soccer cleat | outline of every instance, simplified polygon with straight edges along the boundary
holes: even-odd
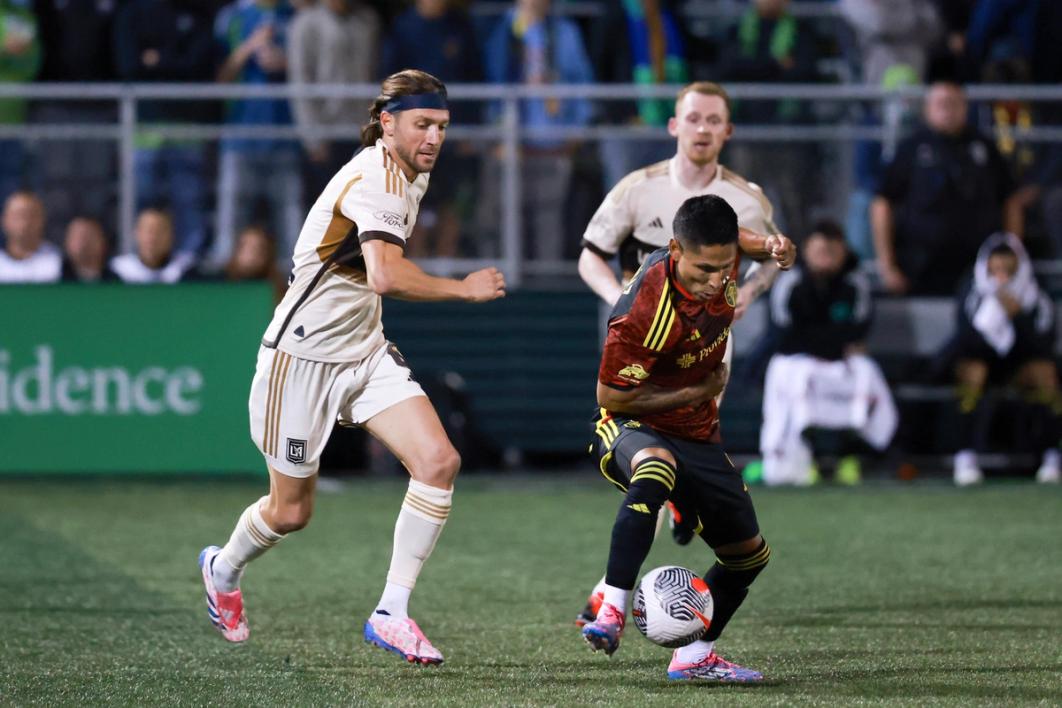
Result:
[[[696,679],[722,682],[745,683],[762,681],[763,677],[761,673],[727,661],[713,652],[700,661],[692,663],[681,662],[678,658],[679,650],[675,650],[668,668],[668,678],[672,680],[692,680]]]
[[[243,606],[242,593],[239,588],[227,593],[218,591],[213,583],[212,566],[215,558],[221,549],[216,546],[208,546],[200,552],[198,559],[205,588],[209,620],[225,639],[232,642],[243,642],[249,637],[249,629]]]
[[[375,611],[364,625],[364,641],[401,656],[409,663],[425,665],[440,665],[444,662],[442,654],[430,643],[412,618],[396,618],[381,611]]]
[[[593,651],[604,650],[607,655],[611,656],[618,648],[625,624],[625,613],[620,612],[616,607],[608,603],[602,603],[601,607],[595,620],[585,625],[582,630],[582,635]]]
[[[595,591],[589,596],[586,605],[577,615],[575,622],[576,626],[580,628],[594,621],[603,601],[604,594],[600,591]]]

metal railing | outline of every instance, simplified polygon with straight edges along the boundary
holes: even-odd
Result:
[[[371,100],[379,92],[376,84],[291,86],[285,85],[185,84],[0,84],[0,97],[50,101],[114,101],[118,107],[116,124],[46,124],[0,125],[0,137],[24,140],[110,140],[116,143],[119,155],[119,239],[122,249],[131,248],[136,199],[134,167],[135,140],[139,131],[149,131],[157,137],[175,139],[218,140],[227,138],[316,139],[349,139],[360,132],[360,123],[302,128],[294,125],[248,126],[217,124],[175,124],[138,122],[138,106],[145,101],[215,101],[249,99],[345,98]],[[524,85],[455,84],[448,87],[451,102],[490,101],[501,105],[499,122],[492,124],[451,127],[449,136],[456,139],[500,144],[503,162],[500,255],[501,266],[511,283],[518,284],[523,275],[571,273],[572,263],[523,261],[522,252],[520,145],[524,139],[604,140],[672,140],[665,129],[631,125],[529,126],[521,124],[520,103],[522,99],[586,99],[600,102],[673,97],[681,86],[617,84],[528,86]],[[876,86],[804,84],[730,84],[726,88],[733,99],[743,101],[773,101],[786,99],[810,102],[814,105],[916,101],[924,94],[918,87],[889,92]],[[861,125],[844,116],[829,125],[739,125],[733,142],[824,142],[881,141],[890,137],[886,127]],[[1062,102],[1062,86],[975,85],[966,90],[971,102],[1003,100],[1031,102]],[[1062,143],[1062,125],[1015,127],[1012,137],[1019,143]],[[452,274],[482,266],[484,259],[444,258],[425,264],[432,272]]]

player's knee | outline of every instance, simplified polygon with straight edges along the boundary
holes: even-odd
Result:
[[[286,534],[303,529],[308,525],[313,513],[313,504],[311,500],[282,504],[273,513],[269,525],[277,534]]]
[[[646,505],[654,515],[668,498],[675,484],[676,478],[676,472],[674,464],[667,458],[651,456],[642,459],[634,466],[627,495],[628,503]]]
[[[431,486],[442,488],[449,488],[456,477],[461,465],[461,459],[459,454],[447,440],[446,444],[440,444],[429,451],[418,461],[411,466],[410,472],[412,477],[418,481]]]

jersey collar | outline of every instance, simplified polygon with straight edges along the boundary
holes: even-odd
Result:
[[[679,155],[675,154],[669,161],[669,178],[671,186],[676,189],[682,190],[693,195],[699,195],[708,194],[718,180],[722,179],[723,169],[722,164],[717,161],[715,174],[705,187],[701,189],[692,188],[687,186],[680,181],[678,174],[678,163]]]
[[[695,301],[695,299],[680,283],[675,270],[675,263],[673,258],[669,253],[667,260],[667,265],[666,270],[667,276],[672,285],[678,293],[680,297],[690,301]]]

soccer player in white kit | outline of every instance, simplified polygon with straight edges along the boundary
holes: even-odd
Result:
[[[295,245],[293,281],[266,331],[259,353],[249,401],[251,434],[270,468],[270,492],[243,511],[225,547],[206,547],[198,557],[206,590],[209,619],[228,641],[243,642],[249,633],[239,581],[247,564],[277,544],[287,534],[305,527],[312,513],[319,458],[335,423],[361,426],[385,444],[404,464],[411,478],[395,527],[392,559],[383,594],[364,627],[365,640],[418,664],[441,664],[444,658],[407,614],[408,600],[423,564],[432,551],[450,512],[452,489],[461,462],[434,409],[393,344],[385,339],[381,323],[381,295],[424,301],[440,300],[491,301],[504,295],[504,277],[494,268],[481,269],[460,280],[430,276],[404,257],[405,244],[413,230],[421,200],[444,139],[449,120],[444,84],[428,73],[406,69],[385,79],[361,138],[365,148],[338,171],[311,208]]]
[[[781,249],[789,248],[789,240],[782,236],[773,221],[773,208],[760,187],[720,164],[719,155],[734,131],[730,118],[730,100],[724,88],[714,82],[700,81],[685,86],[676,96],[675,115],[669,119],[668,131],[676,140],[676,153],[672,158],[634,171],[614,186],[593,216],[584,233],[578,271],[583,280],[611,308],[648,254],[669,244],[672,237],[672,223],[680,206],[689,198],[710,194],[722,197],[737,213],[739,228],[781,238]],[[749,269],[739,290],[735,321],[742,316],[751,302],[768,289],[779,272],[775,260],[765,260]],[[591,593],[586,606],[575,618],[579,627],[594,619],[601,602],[604,581],[604,577]],[[681,542],[688,542],[694,534],[694,528],[678,528],[675,537]],[[733,337],[728,340],[723,362],[728,368],[732,359]],[[615,276],[609,261],[618,256],[623,282]]]

